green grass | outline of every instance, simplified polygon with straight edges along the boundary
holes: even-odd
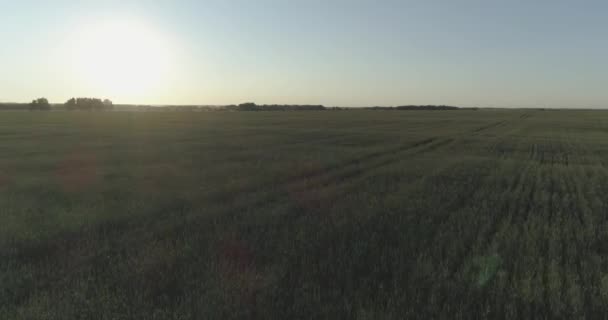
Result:
[[[475,111],[390,111],[135,113],[0,112],[0,319],[358,319],[591,318],[608,313],[608,207],[608,112],[594,111],[483,110]]]

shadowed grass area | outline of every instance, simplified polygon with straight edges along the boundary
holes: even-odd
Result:
[[[608,225],[603,216],[607,199],[608,113],[597,111],[473,110],[469,111],[391,111],[132,113],[2,112],[0,122],[0,319],[278,319],[527,318],[573,318],[605,313],[608,294],[606,247]]]

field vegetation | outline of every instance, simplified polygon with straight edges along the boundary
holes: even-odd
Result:
[[[0,319],[554,319],[599,318],[608,313],[608,222],[606,215],[608,195],[608,112],[555,110],[478,110],[448,111],[200,112],[0,112]]]

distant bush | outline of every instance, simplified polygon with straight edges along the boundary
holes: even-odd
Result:
[[[413,105],[410,105],[406,106],[399,106],[395,108],[398,110],[456,110],[460,109],[460,108],[452,106],[441,105],[435,106],[437,105],[423,105],[419,106]]]
[[[28,110],[29,108],[29,104],[19,103],[0,103],[0,111],[9,111],[24,110]]]
[[[258,105],[254,103],[248,102],[249,103],[244,103],[237,106],[233,105],[224,107],[226,110],[237,111],[306,111],[322,111],[327,109],[321,105]]]
[[[34,100],[28,105],[30,110],[35,111],[47,111],[51,109],[51,106],[46,98],[39,98]]]
[[[366,107],[363,109],[378,110],[461,110],[461,108],[453,106],[439,105],[405,105],[407,106],[387,107],[376,106],[372,107]]]
[[[113,102],[107,99],[103,100],[96,98],[72,98],[65,103],[66,110],[73,110],[96,111],[104,111],[113,109]]]

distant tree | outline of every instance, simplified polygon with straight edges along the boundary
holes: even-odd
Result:
[[[104,110],[109,110],[113,109],[113,103],[112,101],[108,99],[104,99],[103,102],[103,106]]]
[[[74,98],[70,98],[65,104],[66,109],[69,110],[75,110],[76,108],[76,99]]]
[[[102,101],[101,99],[95,98],[73,98],[68,100],[65,104],[67,110],[76,110],[93,111],[97,111],[110,110],[113,108],[113,104],[110,100],[106,99]]]
[[[243,103],[238,105],[238,110],[241,111],[256,111],[259,109],[257,105],[255,103],[251,102],[246,102],[248,103]]]
[[[51,109],[51,107],[47,99],[45,98],[40,98],[33,100],[29,105],[30,110],[37,111],[47,111]]]

